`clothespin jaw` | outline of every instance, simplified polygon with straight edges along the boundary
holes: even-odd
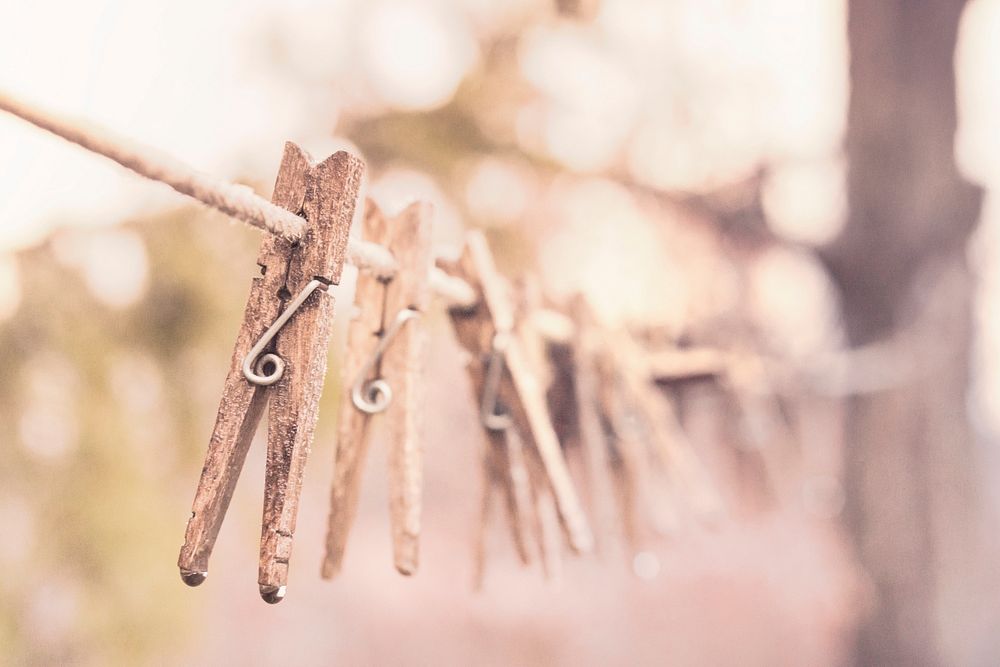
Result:
[[[326,550],[321,572],[324,578],[332,578],[341,570],[349,531],[356,515],[363,464],[369,444],[373,419],[380,413],[387,429],[390,508],[395,568],[405,576],[414,573],[418,567],[422,477],[421,408],[422,393],[421,382],[427,337],[419,318],[429,305],[429,273],[431,266],[432,206],[417,201],[395,217],[386,217],[371,200],[367,201],[363,232],[366,240],[389,248],[399,269],[390,280],[362,272],[358,278],[355,301],[361,312],[351,324],[348,335],[348,352],[343,368],[344,391],[336,451]]]
[[[575,552],[588,552],[592,547],[593,537],[570,476],[548,413],[543,387],[534,373],[514,329],[514,312],[508,287],[496,269],[486,241],[480,232],[469,233],[464,253],[455,264],[442,263],[441,268],[451,275],[461,278],[471,285],[480,297],[473,307],[453,307],[449,311],[458,341],[472,356],[469,370],[476,394],[482,396],[495,388],[490,386],[491,361],[502,353],[503,367],[495,389],[498,404],[507,412],[509,423],[537,453],[556,502],[561,524],[570,546]],[[484,405],[484,428],[491,442],[503,436],[496,433],[503,420],[485,412],[489,406]]]
[[[259,586],[263,599],[274,604],[284,596],[303,469],[312,440],[324,378],[334,302],[326,287],[339,282],[346,253],[349,232],[364,164],[346,152],[339,152],[318,164],[312,164],[308,154],[291,142],[286,145],[271,201],[308,220],[304,237],[296,244],[270,234],[263,239],[257,259],[262,273],[254,278],[241,325],[178,563],[184,582],[198,586],[207,576],[209,558],[265,405],[270,400],[265,494],[260,555]]]

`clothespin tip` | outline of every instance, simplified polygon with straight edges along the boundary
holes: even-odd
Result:
[[[187,569],[180,569],[180,575],[183,582],[189,586],[194,587],[201,585],[207,577],[208,572],[185,570]]]
[[[286,592],[286,586],[282,585],[281,586],[265,585],[259,585],[260,597],[269,604],[276,604],[284,599]]]

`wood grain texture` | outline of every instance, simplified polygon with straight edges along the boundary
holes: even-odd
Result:
[[[242,361],[250,349],[281,311],[282,303],[279,293],[283,287],[291,246],[288,242],[276,236],[266,235],[261,244],[258,259],[261,274],[253,278],[243,319],[237,337],[218,412],[178,561],[178,565],[186,581],[197,585],[207,573],[210,556],[267,399],[266,388],[249,383],[244,377],[241,368]],[[296,214],[301,211],[307,188],[306,176],[310,169],[308,156],[297,146],[287,142],[271,201]]]
[[[385,414],[388,440],[388,474],[389,500],[395,567],[401,574],[408,575],[415,573],[419,563],[419,542],[421,518],[422,481],[423,375],[427,349],[426,328],[421,320],[412,320],[401,329],[384,353],[382,375],[394,389],[394,397]],[[430,297],[429,278],[432,261],[432,205],[416,201],[390,222],[384,242],[396,259],[400,270],[386,288],[385,307],[387,322],[402,310],[410,308],[425,314]]]
[[[269,415],[268,447],[265,474],[265,492],[258,581],[265,599],[275,590],[279,600],[286,584],[304,468],[312,442],[326,370],[334,304],[332,296],[324,290],[318,290],[309,297],[276,337],[276,353],[286,361],[284,376],[273,386]],[[291,297],[299,293],[313,278],[337,285],[345,259],[350,229],[364,167],[358,158],[341,151],[312,167],[307,174],[303,211],[309,223],[303,238],[291,255],[283,296]]]
[[[323,578],[331,578],[340,572],[348,534],[356,513],[360,487],[362,467],[367,453],[368,433],[371,423],[370,415],[357,409],[352,402],[351,387],[374,352],[382,324],[385,284],[359,273],[354,300],[360,307],[349,325],[346,354],[342,366],[342,391],[326,543],[326,549],[321,571]],[[367,200],[362,232],[364,239],[374,242],[383,235],[386,219],[371,200]]]
[[[362,469],[369,445],[371,427],[374,416],[356,409],[349,391],[372,356],[382,334],[399,312],[408,308],[425,312],[429,297],[428,275],[431,264],[432,207],[424,203],[415,203],[393,218],[387,218],[372,201],[367,201],[363,235],[367,240],[388,247],[400,268],[388,283],[370,274],[359,274],[355,299],[361,313],[349,326],[348,351],[343,370],[344,391],[335,460],[326,549],[321,572],[324,578],[331,578],[341,571],[349,533],[357,512]],[[418,567],[422,477],[421,410],[422,393],[420,384],[426,349],[424,328],[418,319],[403,325],[387,349],[375,372],[393,388],[393,399],[383,414],[389,443],[389,491],[395,567],[403,574],[412,574]]]
[[[523,439],[538,451],[556,502],[561,522],[571,548],[577,552],[588,552],[592,547],[593,537],[569,473],[548,413],[544,390],[524,356],[516,336],[512,336],[505,354],[506,369],[499,392],[501,402],[509,412]],[[490,357],[494,335],[498,332],[512,332],[514,327],[514,311],[508,289],[497,272],[484,237],[477,233],[470,233],[465,250],[457,264],[440,264],[445,271],[468,282],[482,297],[472,308],[453,308],[449,311],[458,341],[479,363],[470,365],[470,374],[477,397],[482,395],[485,376],[485,361]]]

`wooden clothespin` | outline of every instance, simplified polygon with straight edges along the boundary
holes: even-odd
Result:
[[[479,530],[475,541],[475,562],[474,587],[477,591],[482,588],[485,575],[487,527],[490,521],[495,495],[499,492],[503,498],[515,551],[521,563],[528,566],[533,560],[534,555],[531,547],[534,526],[532,505],[533,500],[524,443],[513,428],[508,428],[497,438],[488,438],[483,458],[483,489],[480,510]]]
[[[790,500],[796,493],[795,485],[790,481],[798,478],[798,455],[791,423],[781,397],[774,389],[767,364],[763,356],[750,350],[741,350],[730,353],[725,371],[717,377],[719,388],[729,396],[736,415],[736,439],[741,445],[734,450],[738,461],[757,472],[761,501],[781,502]]]
[[[684,498],[696,514],[703,518],[714,518],[721,510],[719,497],[665,397],[659,396],[650,359],[627,331],[610,329],[601,324],[584,297],[579,294],[570,304],[569,311],[576,330],[573,351],[580,433],[589,460],[600,461],[603,455],[612,480],[626,546],[633,551],[640,548],[650,532],[670,532],[679,521],[672,496],[676,493]],[[686,359],[672,359],[671,378],[700,376],[711,366],[707,355],[699,352],[693,363]],[[591,509],[602,527],[609,522],[603,520],[605,503]],[[600,475],[592,474],[590,478],[600,483]],[[659,473],[666,479],[654,480],[655,473]]]
[[[326,368],[326,360],[335,303],[327,288],[339,283],[347,249],[349,232],[364,167],[360,159],[341,151],[315,165],[301,148],[290,142],[286,145],[271,201],[307,219],[305,235],[296,244],[270,234],[262,241],[257,259],[262,274],[254,278],[234,352],[178,562],[182,578],[190,585],[200,585],[208,574],[208,561],[264,407],[270,400],[264,502],[258,581],[263,600],[274,604],[284,597],[304,466],[311,445]]]
[[[431,266],[432,206],[415,202],[394,218],[387,218],[371,200],[367,201],[364,230],[366,240],[386,246],[396,258],[398,270],[390,280],[359,273],[355,301],[361,312],[349,327],[347,357],[343,368],[345,392],[342,401],[326,547],[321,573],[326,579],[335,576],[341,569],[348,535],[357,511],[362,465],[366,454],[374,415],[383,411],[388,432],[390,513],[395,567],[401,574],[412,575],[418,567],[422,476],[420,422],[422,393],[420,383],[425,347],[425,332],[416,320],[425,312],[429,299],[429,273]]]
[[[529,562],[537,555],[544,576],[548,579],[558,578],[561,572],[561,555],[563,542],[557,508],[543,465],[535,449],[525,446],[516,428],[507,428],[505,433],[511,466],[511,477],[515,484],[515,493],[520,504],[519,525],[526,549],[530,541],[534,543],[534,552],[528,552]]]
[[[619,525],[628,551],[636,551],[640,545],[646,510],[648,475],[643,448],[623,406],[621,380],[614,357],[606,344],[606,338],[589,303],[584,296],[579,294],[571,299],[568,308],[569,315],[575,326],[575,334],[571,342],[574,385],[573,399],[582,451],[585,459],[592,514],[604,533],[610,533],[612,524]],[[617,521],[612,516],[612,504],[617,508]]]
[[[644,352],[641,347],[626,330],[604,332],[615,350],[616,370],[620,375],[623,399],[626,408],[640,423],[654,455],[675,486],[684,496],[694,512],[701,517],[710,521],[716,520],[723,510],[721,499],[706,470],[681,426],[673,406],[665,396],[659,396],[654,391],[655,381]]]
[[[562,368],[552,359],[552,351],[560,344],[551,335],[551,327],[545,326],[549,321],[562,316],[548,307],[538,277],[529,273],[518,277],[515,286],[515,332],[526,359],[542,387],[553,428],[568,469],[573,461],[571,457],[578,441],[576,431],[571,426],[575,419],[567,419],[567,402],[562,400],[565,387],[558,385],[565,377],[557,377]],[[531,512],[532,525],[544,575],[552,580],[561,574],[562,541],[559,532],[559,523],[555,500],[546,479],[544,468],[535,450],[529,450],[526,468],[530,484]],[[516,433],[516,429],[507,429],[508,439]],[[564,324],[572,328],[572,323],[565,320]]]
[[[508,286],[497,272],[485,238],[479,233],[470,233],[462,257],[455,264],[441,263],[442,269],[470,284],[480,297],[472,307],[452,307],[449,311],[459,344],[471,354],[469,371],[476,395],[480,397],[481,419],[487,439],[495,451],[505,451],[506,429],[515,428],[525,443],[537,456],[554,499],[563,531],[572,550],[578,553],[590,552],[593,542],[593,536],[572,481],[548,412],[544,388],[533,371],[514,329],[514,311]]]

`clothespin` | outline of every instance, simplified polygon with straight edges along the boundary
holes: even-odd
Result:
[[[587,464],[592,514],[604,533],[613,524],[618,524],[628,550],[633,552],[638,549],[644,523],[639,516],[645,516],[648,497],[648,475],[644,449],[624,406],[621,377],[614,356],[606,343],[606,337],[588,301],[581,293],[571,299],[568,308],[569,316],[574,323],[575,333],[571,343],[574,381],[574,399],[580,437]],[[610,510],[613,504],[617,507],[618,521],[612,518]]]
[[[683,431],[666,397],[659,397],[648,357],[627,331],[610,329],[601,324],[584,297],[580,294],[571,301],[569,309],[577,334],[573,344],[580,428],[589,459],[599,461],[603,451],[612,480],[626,545],[632,552],[640,547],[651,527],[657,532],[671,532],[678,520],[672,495],[680,494],[700,517],[712,519],[721,511],[720,500],[706,472]],[[695,364],[673,362],[671,378],[700,376],[709,366],[706,354],[699,354]],[[653,477],[658,470],[665,476],[665,483],[657,484]],[[605,515],[596,508],[593,513],[600,519]]]
[[[681,491],[696,514],[710,521],[715,520],[722,511],[721,500],[703,465],[683,430],[672,405],[664,396],[656,396],[654,380],[642,349],[626,330],[604,332],[615,351],[616,369],[621,378],[622,398],[631,414],[640,422],[655,456],[676,487]]]
[[[488,440],[496,450],[505,450],[506,429],[514,428],[527,445],[537,456],[554,499],[563,531],[572,550],[578,553],[590,552],[593,542],[593,536],[572,481],[548,412],[544,388],[533,371],[514,329],[514,311],[508,286],[497,272],[485,238],[479,233],[470,233],[462,256],[456,264],[441,263],[441,268],[471,285],[480,297],[472,307],[452,307],[449,312],[459,343],[471,354],[469,371],[476,395],[480,397],[481,421]]]
[[[488,438],[482,461],[483,482],[478,529],[475,541],[473,588],[477,591],[481,589],[485,578],[487,528],[490,522],[496,495],[502,493],[516,554],[523,565],[529,565],[533,559],[529,546],[532,538],[530,522],[532,514],[532,499],[528,469],[525,461],[524,444],[513,428],[503,430],[502,437]]]
[[[269,400],[265,489],[258,579],[261,597],[271,604],[281,600],[285,593],[304,465],[311,445],[326,368],[326,360],[335,303],[327,288],[339,283],[346,254],[350,227],[363,171],[363,162],[342,150],[316,165],[302,149],[290,142],[286,144],[271,201],[307,219],[306,233],[297,244],[269,234],[261,243],[258,258],[261,274],[254,278],[193,505],[178,563],[183,580],[193,587],[203,582],[208,573],[208,562],[258,422]]]
[[[739,458],[756,459],[763,500],[784,501],[793,497],[796,491],[789,481],[796,479],[797,456],[792,427],[783,408],[780,397],[772,385],[769,370],[762,356],[749,350],[731,352],[724,372],[719,374],[717,381],[721,390],[730,396],[737,418],[736,422],[737,440],[743,445],[735,450]]]
[[[526,451],[525,444],[515,428],[507,428],[507,418],[494,416],[483,414],[486,423],[493,423],[494,428],[486,430],[495,437],[488,437],[483,459],[483,499],[480,524],[483,529],[488,524],[494,492],[502,493],[516,553],[523,565],[532,564],[535,553],[531,544],[536,546],[546,576],[554,569],[554,550],[547,552],[547,548],[553,541],[550,534],[552,526],[550,519],[555,518],[558,533],[558,520],[551,494],[547,489],[547,481],[540,483],[540,469],[531,450]],[[485,571],[485,530],[481,530],[477,541],[475,589],[481,588]],[[494,394],[503,372],[500,356],[493,356],[487,370],[487,382]],[[548,505],[543,511],[539,511],[539,501]],[[511,310],[509,326],[513,327],[514,317]],[[535,351],[529,346],[526,355]],[[518,334],[525,333],[519,328]]]
[[[723,350],[706,347],[689,347],[681,349],[659,350],[648,354],[648,364],[655,382],[664,388],[702,380],[712,380],[731,401],[736,418],[735,439],[742,444],[735,453],[761,476],[762,495],[773,495],[779,500],[795,493],[783,480],[793,479],[794,457],[793,434],[781,407],[779,398],[771,385],[768,369],[763,357],[752,350]]]
[[[415,572],[418,565],[422,475],[420,425],[422,391],[420,381],[425,347],[425,332],[416,320],[425,312],[429,299],[428,277],[432,261],[431,253],[432,209],[428,203],[414,203],[394,218],[386,218],[371,200],[367,201],[364,230],[366,240],[386,246],[396,258],[398,271],[388,280],[364,273],[359,275],[355,300],[361,314],[350,324],[347,357],[343,368],[345,392],[342,401],[326,547],[321,573],[326,579],[335,576],[341,569],[347,538],[357,510],[362,466],[367,451],[373,417],[380,412],[388,429],[390,514],[396,570],[407,576]]]
[[[502,496],[508,519],[508,524],[516,554],[523,566],[531,564],[535,558],[531,547],[533,538],[533,498],[524,443],[512,427],[497,433],[497,437],[487,439],[487,445],[483,458],[483,501],[480,521],[481,529],[477,551],[477,564],[474,586],[477,591],[482,587],[485,571],[486,550],[485,543],[486,535],[485,528],[489,520],[494,496],[499,492]]]
[[[520,506],[519,511],[520,527],[525,545],[529,550],[528,562],[534,559],[536,552],[545,579],[555,579],[561,574],[561,552],[563,543],[558,512],[546,473],[537,451],[525,445],[516,428],[507,428],[504,432],[511,463],[511,476],[516,481],[515,490]],[[534,552],[527,546],[530,539],[534,544]]]
[[[564,369],[555,362],[552,355],[556,349],[565,347],[560,337],[551,335],[551,321],[562,318],[564,326],[572,330],[572,322],[548,307],[537,275],[529,273],[518,277],[515,288],[516,311],[514,328],[524,354],[543,389],[550,418],[568,469],[574,461],[573,454],[578,454],[579,444],[575,416],[568,413],[574,407],[566,400],[565,374],[559,375]],[[529,450],[526,469],[530,483],[532,525],[544,575],[551,580],[561,574],[561,544],[558,516],[555,501],[546,479],[544,468],[534,450]],[[516,429],[507,429],[508,440],[517,434]],[[583,474],[587,471],[576,471]]]

